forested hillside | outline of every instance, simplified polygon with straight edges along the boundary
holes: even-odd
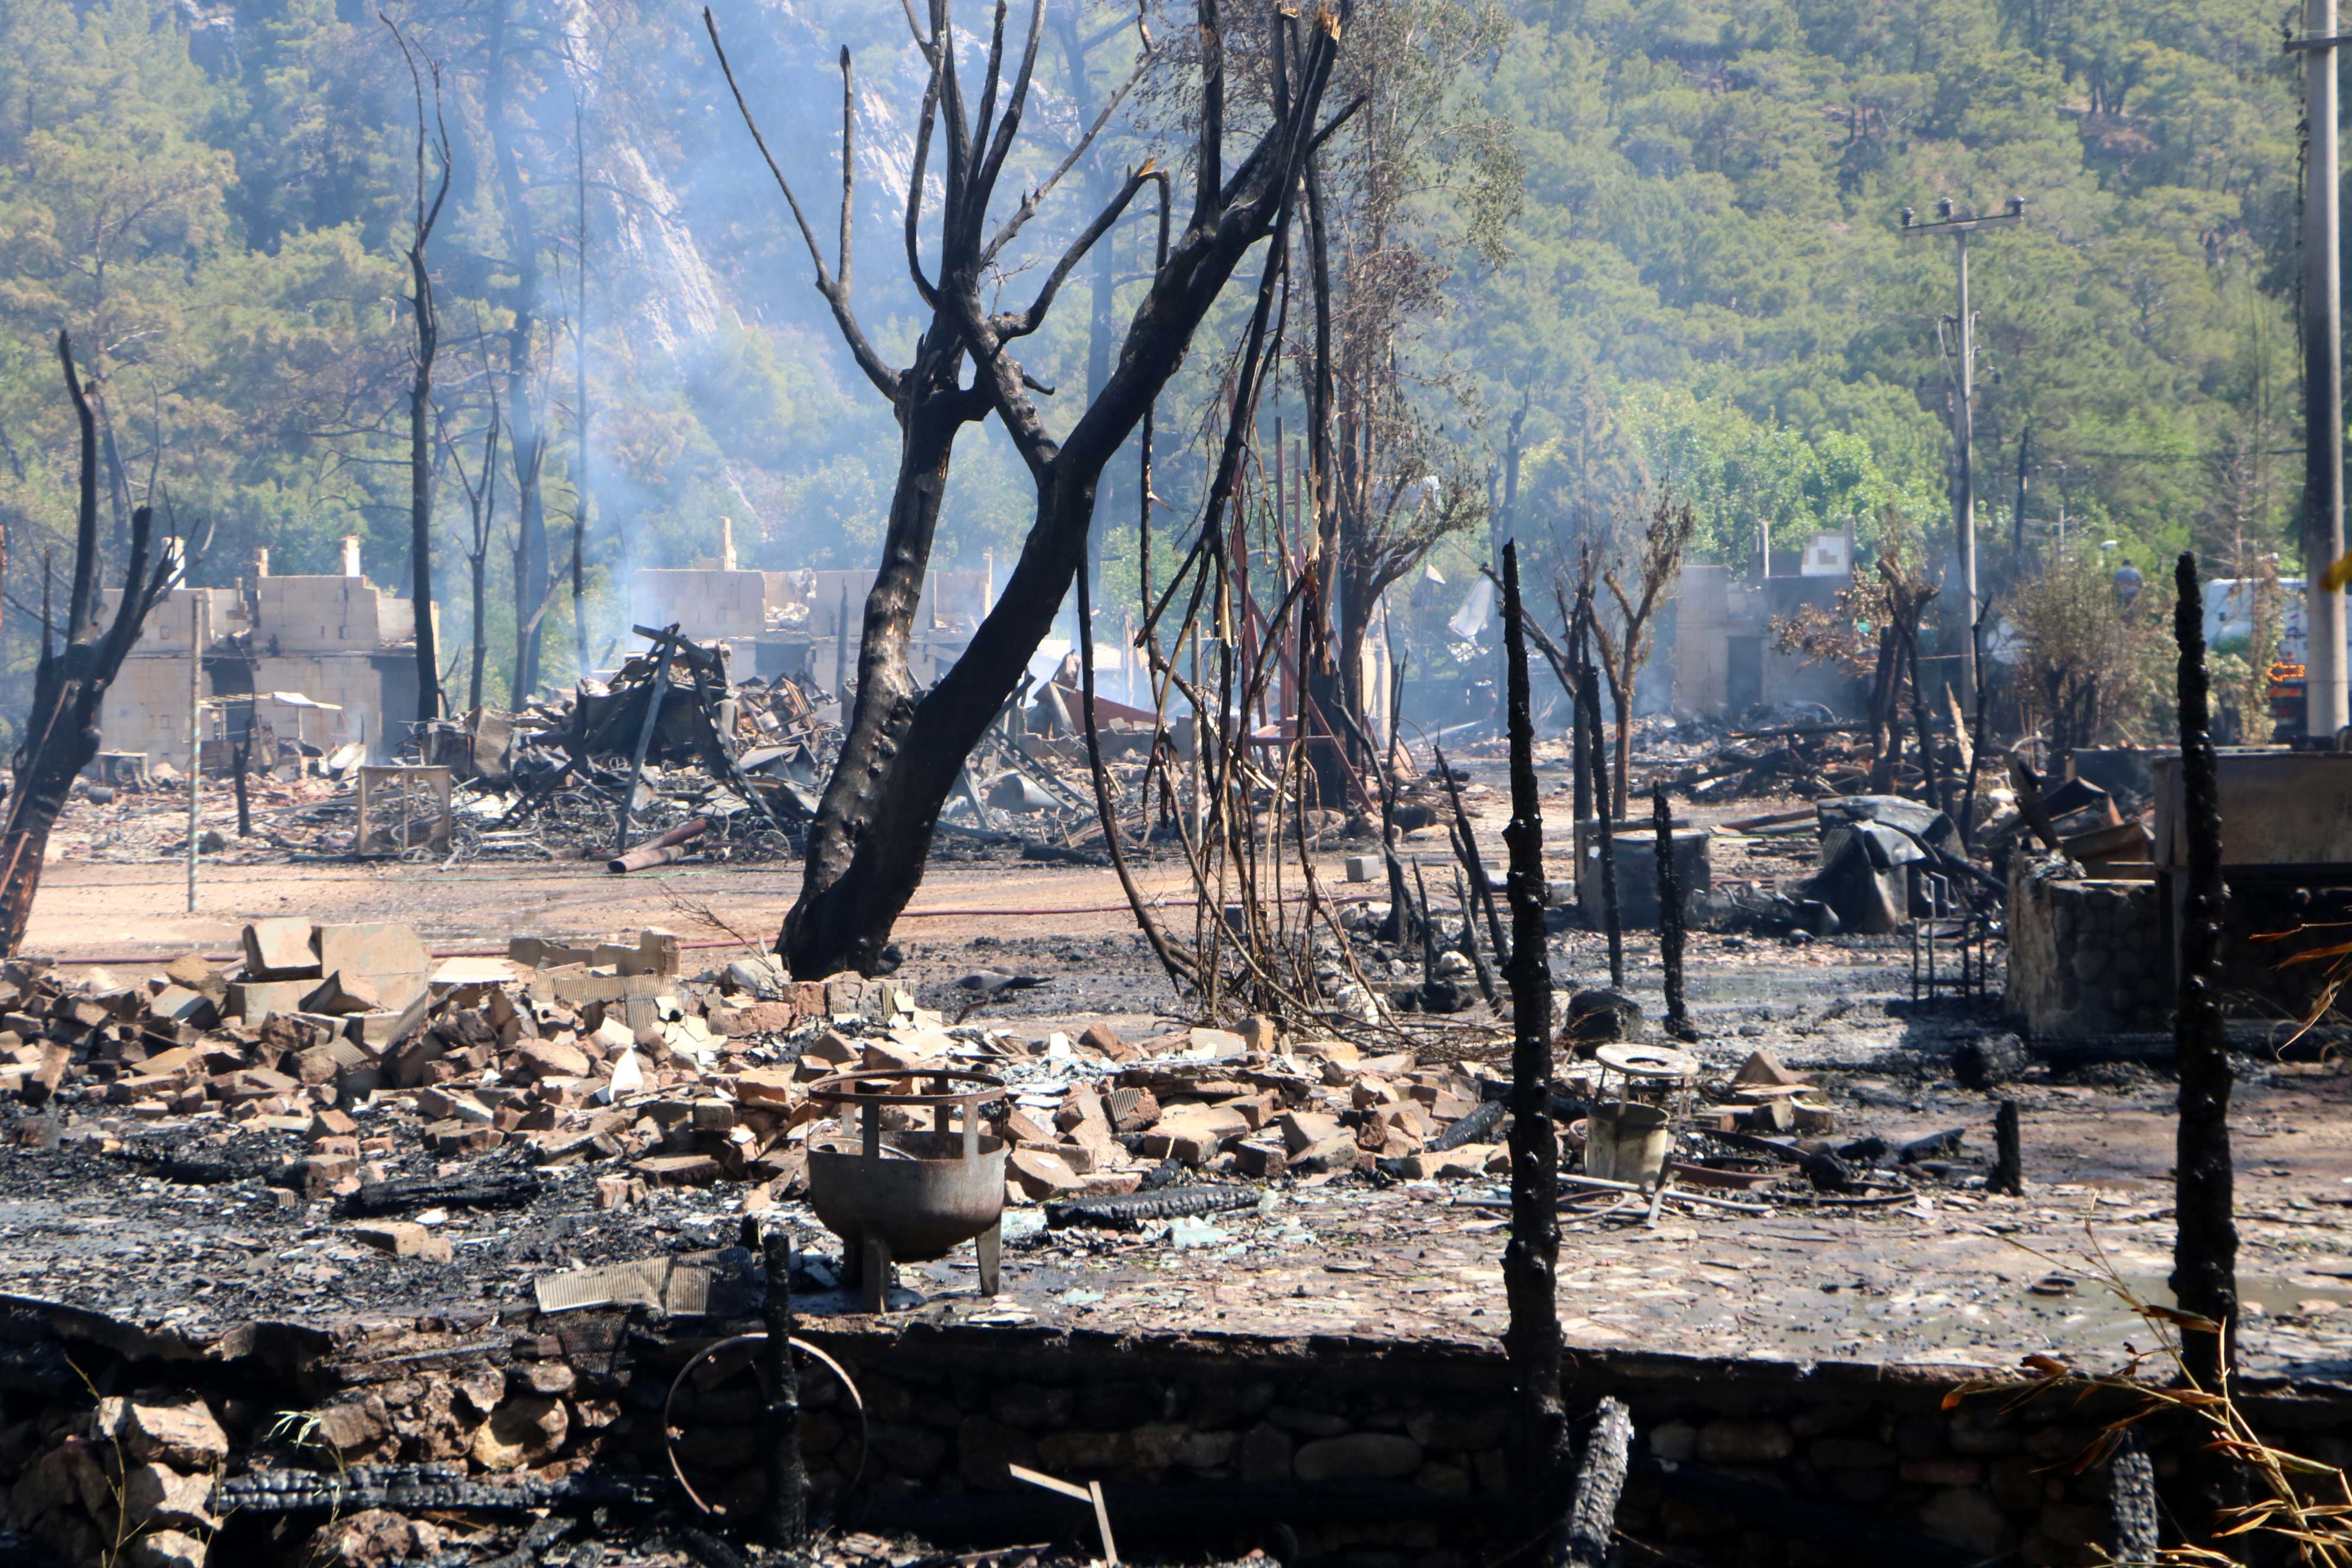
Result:
[[[2030,442],[2026,540],[2050,540],[2056,517],[2139,554],[2276,536],[2298,489],[2295,342],[2292,328],[2301,79],[2280,49],[2282,8],[2245,3],[2096,4],[1819,0],[1763,5],[1592,4],[1533,9],[1496,68],[1492,91],[1524,133],[1528,183],[1512,263],[1465,288],[1455,338],[1499,413],[1528,392],[1530,508],[1559,527],[1646,476],[1668,479],[1699,499],[1717,550],[1744,561],[1760,521],[1780,540],[1855,516],[1866,536],[1889,503],[1927,522],[1945,515],[1948,391],[1936,321],[1954,309],[1951,243],[1899,238],[1899,209],[1996,212],[2013,195],[2028,201],[2028,225],[1972,247],[1979,322],[1978,495],[1989,553],[2011,535],[2020,442]]]
[[[1979,498],[1990,573],[2004,567],[2021,446],[2030,461],[2021,538],[2044,549],[2056,521],[2147,563],[2189,540],[2229,556],[2280,539],[2297,492],[2294,282],[2299,100],[2275,6],[2244,0],[1805,0],[1786,4],[1358,1],[1357,35],[1450,57],[1427,77],[1437,109],[1396,211],[1431,260],[1397,348],[1441,466],[1475,479],[1521,537],[1547,547],[1666,483],[1699,506],[1703,548],[1734,563],[1852,519],[1867,542],[1893,512],[1941,537],[1948,448],[1937,318],[1953,308],[1950,245],[1899,237],[1898,209],[2028,201],[2028,223],[1978,245]],[[70,430],[53,349],[61,327],[99,388],[115,512],[163,490],[176,517],[216,525],[202,580],[229,582],[265,547],[278,571],[326,570],[341,535],[361,533],[378,582],[407,582],[408,239],[415,197],[417,93],[390,31],[365,5],[325,0],[168,5],[154,0],[7,0],[0,5],[0,527],[6,529],[6,661],[26,665],[48,551],[69,518]],[[511,667],[516,611],[562,574],[581,519],[602,644],[619,634],[622,573],[710,553],[724,514],[751,564],[860,563],[878,541],[897,452],[890,415],[855,371],[814,295],[800,236],[734,111],[693,8],[639,0],[425,0],[395,7],[448,128],[453,194],[430,252],[443,320],[436,444],[445,658],[462,649],[467,495],[494,393],[507,430],[489,553],[494,689]],[[842,44],[855,49],[859,123],[856,300],[894,347],[915,322],[898,225],[921,77],[898,6],[856,0],[729,0],[717,17],[772,145],[829,247],[838,186]],[[1132,7],[1078,6],[1045,51],[1034,157],[1055,157],[1136,58]],[[939,563],[1006,562],[1027,525],[1026,478],[992,428],[970,437],[954,474]],[[1180,534],[1201,503],[1198,440],[1228,363],[1224,342],[1202,342],[1160,421],[1160,526]],[[1165,152],[1150,77],[1111,121],[1103,169]],[[1071,308],[1032,350],[1042,381],[1084,387],[1091,315]],[[1106,605],[1132,603],[1131,468],[1103,510]],[[1082,169],[1050,198],[1034,235],[1047,258],[1089,212]],[[1118,309],[1130,309],[1151,226],[1140,214],[1110,241]],[[518,499],[535,477],[545,531],[536,568]],[[1469,527],[1444,544],[1453,576],[1489,536]],[[1163,40],[1190,24],[1153,14]]]

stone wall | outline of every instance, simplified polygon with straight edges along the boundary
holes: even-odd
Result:
[[[868,1442],[837,1384],[820,1370],[803,1373],[812,1479],[826,1505],[859,1473],[860,1523],[916,1530],[996,1510],[997,1521],[1054,1505],[1010,1479],[1007,1462],[1106,1484],[1128,1555],[1153,1561],[1186,1542],[1234,1553],[1264,1542],[1275,1520],[1296,1528],[1306,1563],[1345,1568],[1471,1568],[1506,1542],[1507,1370],[1498,1347],[1351,1337],[1138,1339],[1116,1333],[847,1320],[805,1321],[802,1333],[843,1361],[865,1400]],[[195,1482],[268,1460],[363,1481],[373,1465],[439,1463],[477,1479],[562,1485],[568,1477],[667,1474],[659,1435],[663,1401],[681,1367],[723,1328],[590,1310],[501,1322],[379,1320],[351,1334],[262,1325],[228,1361],[116,1360],[85,1342],[74,1363],[130,1397],[101,1407],[61,1375],[41,1387],[0,1374],[0,1524],[32,1532],[82,1565],[115,1538],[114,1478],[141,1467],[134,1521],[169,1538],[174,1568],[211,1562],[289,1566],[309,1550],[308,1532],[351,1530],[345,1521],[215,1511]],[[1580,1414],[1607,1394],[1633,1408],[1639,1458],[1618,1518],[1625,1533],[1688,1563],[1760,1568],[1837,1562],[1829,1536],[1865,1520],[1948,1548],[1960,1560],[2014,1554],[2028,1568],[2091,1563],[2106,1521],[2104,1471],[2074,1468],[2125,1396],[2012,1402],[1996,1392],[1942,1405],[1972,1370],[1585,1354],[1570,1357],[1570,1405]],[[751,1510],[760,1500],[759,1399],[748,1366],[710,1359],[683,1383],[674,1415],[688,1476],[716,1507]],[[2338,1464],[2352,1457],[2352,1408],[2270,1390],[2242,1401],[2260,1430],[2290,1448]],[[2178,1468],[2171,1436],[2152,1430],[2160,1484]],[[202,1442],[116,1436],[148,1430],[197,1434]],[[23,1372],[40,1359],[19,1347],[0,1367]],[[123,1562],[161,1564],[165,1555],[134,1546]],[[411,1530],[385,1515],[370,1531]]]
[[[2007,908],[2008,952],[2005,1006],[2030,1037],[2043,1039],[2160,1030],[2169,1026],[2170,1007],[2165,986],[2167,968],[2157,887],[2153,882],[2087,879],[2070,861],[2030,861],[2019,855],[2011,859]]]

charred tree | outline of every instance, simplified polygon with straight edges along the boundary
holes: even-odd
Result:
[[[1502,1265],[1509,1315],[1506,1347],[1514,1385],[1513,1489],[1532,1509],[1556,1494],[1567,1465],[1567,1428],[1561,1385],[1563,1345],[1557,1310],[1558,1226],[1558,1145],[1551,1117],[1551,999],[1539,784],[1532,758],[1532,723],[1516,542],[1507,542],[1503,548],[1504,616],[1512,812],[1505,835],[1508,850],[1507,893],[1514,925],[1506,976],[1511,994],[1514,1034],[1510,1105],[1511,1226]]]
[[[588,239],[585,160],[584,107],[574,100],[576,295],[572,327],[574,353],[574,447],[572,457],[573,524],[570,574],[575,639],[576,677],[584,679],[589,674],[591,659],[585,595],[584,537],[589,520],[590,411],[587,372]]]
[[[15,954],[22,942],[41,878],[47,842],[74,780],[95,757],[100,745],[99,717],[102,701],[149,613],[167,594],[173,565],[168,552],[150,563],[153,514],[145,505],[133,511],[122,590],[110,624],[101,629],[100,623],[98,489],[99,456],[95,417],[74,364],[69,337],[61,331],[56,346],[79,432],[79,490],[73,568],[62,646],[52,646],[46,630],[21,743],[13,760],[13,785],[0,820],[0,954]]]
[[[992,311],[981,302],[994,262],[1036,209],[1042,192],[1032,193],[992,232],[987,213],[1026,108],[1044,16],[1036,8],[999,116],[1003,16],[1000,12],[976,113],[967,110],[945,0],[933,0],[927,51],[931,71],[919,117],[907,218],[909,276],[933,315],[912,371],[889,372],[873,353],[847,310],[847,290],[820,271],[820,285],[866,371],[898,406],[906,442],[882,572],[868,606],[856,706],[811,834],[803,886],[776,945],[796,976],[876,967],[898,913],[919,884],[939,814],[968,756],[1012,693],[1083,563],[1100,475],[1181,363],[1193,334],[1247,251],[1274,232],[1313,138],[1344,10],[1283,25],[1311,36],[1287,54],[1272,122],[1228,179],[1224,172],[1222,71],[1206,70],[1197,126],[1195,210],[1151,278],[1103,386],[1059,441],[1047,432],[1014,346],[1043,326],[1063,283],[1148,184],[1165,175],[1138,169],[1060,257],[1026,308]],[[956,431],[991,410],[997,414],[1034,479],[1036,509],[1018,564],[961,658],[928,693],[914,693],[906,642]],[[946,152],[936,277],[915,246],[931,143],[943,133]],[[1202,37],[1218,37],[1216,5],[1202,0]],[[976,370],[971,389],[957,385],[956,366],[967,355]]]
[[[1583,647],[1577,711],[1585,731],[1584,750],[1591,774],[1591,790],[1595,809],[1593,818],[1603,916],[1612,988],[1622,990],[1625,983],[1621,910],[1614,854],[1615,817],[1600,716],[1601,685],[1588,639]],[[1584,617],[1586,635],[1590,639],[1592,617],[1587,605]]]
[[[415,197],[411,236],[403,256],[409,270],[415,332],[409,399],[411,549],[418,689],[416,721],[425,725],[443,716],[432,582],[432,388],[441,331],[428,256],[429,241],[450,190],[452,173],[449,139],[441,110],[440,62],[427,58],[423,71],[406,37],[389,17],[379,15],[399,47],[411,76],[415,107]],[[433,83],[434,126],[428,138],[424,88],[426,74]],[[427,151],[439,160],[439,178],[428,199]],[[240,808],[245,786],[239,771]]]
[[[470,596],[470,662],[468,710],[478,712],[483,705],[488,651],[488,631],[486,620],[488,557],[496,512],[495,486],[499,441],[501,434],[501,407],[493,385],[485,431],[480,480],[476,482],[445,428],[439,436],[467,495],[470,517],[470,531],[457,540],[468,563]]]
[[[509,0],[499,0],[492,16],[485,89],[485,112],[516,281],[509,294],[512,316],[506,331],[506,392],[517,492],[513,595],[517,639],[510,700],[518,708],[541,684],[541,625],[551,591],[542,482],[545,456],[544,378],[537,373],[538,317],[541,279],[541,239],[528,203],[517,132],[511,115],[513,41],[510,37]]]
[[[2200,1389],[2226,1394],[2232,1363],[2238,1312],[2232,1157],[2228,1118],[2232,1085],[2214,981],[2223,887],[2216,756],[2209,731],[2209,700],[2200,588],[2194,554],[2183,552],[2176,566],[2177,693],[2187,859],[2180,915],[2175,1033],[2179,1089],[2176,1158],[2177,1234],[2170,1284],[2179,1309],[2210,1326],[2182,1329],[2184,1367]],[[2206,1516],[2191,1528],[2192,1539],[2211,1534],[2210,1512],[2231,1503],[2232,1462],[2201,1451],[2190,1479]]]

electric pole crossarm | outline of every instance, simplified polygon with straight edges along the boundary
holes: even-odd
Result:
[[[2024,215],[2021,209],[2000,214],[1946,220],[1925,224],[1910,223],[1904,225],[1898,232],[1904,237],[1936,236],[1968,233],[1982,229],[2022,224]]]

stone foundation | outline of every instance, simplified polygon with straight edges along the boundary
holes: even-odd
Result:
[[[1468,1568],[1506,1531],[1507,1371],[1496,1347],[1335,1337],[1265,1341],[886,1324],[854,1318],[803,1330],[845,1364],[866,1402],[867,1441],[835,1381],[818,1368],[803,1373],[807,1447],[821,1505],[866,1527],[984,1535],[992,1529],[1081,1529],[1005,1473],[1008,1461],[1107,1485],[1130,1556],[1186,1544],[1246,1551],[1276,1520],[1296,1528],[1307,1561],[1366,1568]],[[672,1496],[659,1435],[661,1404],[678,1369],[718,1331],[609,1312],[310,1328],[257,1324],[200,1347],[91,1316],[23,1305],[0,1321],[0,1472],[13,1477],[0,1521],[45,1540],[77,1567],[100,1562],[118,1532],[116,1479],[126,1474],[134,1564],[210,1562],[289,1565],[354,1528],[352,1510],[289,1516],[249,1505],[221,1518],[204,1483],[270,1466],[364,1479],[377,1465],[443,1463],[457,1479],[562,1486],[633,1481],[644,1497]],[[1902,1532],[1931,1568],[1939,1552],[1969,1559],[2016,1551],[2027,1565],[2088,1563],[2105,1523],[2104,1472],[2074,1473],[2074,1461],[2124,1405],[2048,1398],[2011,1413],[1997,1394],[1941,1406],[1968,1370],[1584,1354],[1570,1356],[1571,1409],[1612,1394],[1633,1407],[1642,1453],[1619,1520],[1626,1532],[1692,1563],[1832,1563],[1837,1529]],[[758,1505],[758,1400],[749,1368],[713,1361],[687,1383],[675,1414],[688,1477],[719,1507]],[[2352,1457],[2352,1404],[2272,1391],[2249,1397],[2256,1425],[2288,1446],[2336,1463]],[[376,1535],[408,1527],[380,1510],[365,1515]],[[2176,1466],[2158,1432],[2158,1476]]]

